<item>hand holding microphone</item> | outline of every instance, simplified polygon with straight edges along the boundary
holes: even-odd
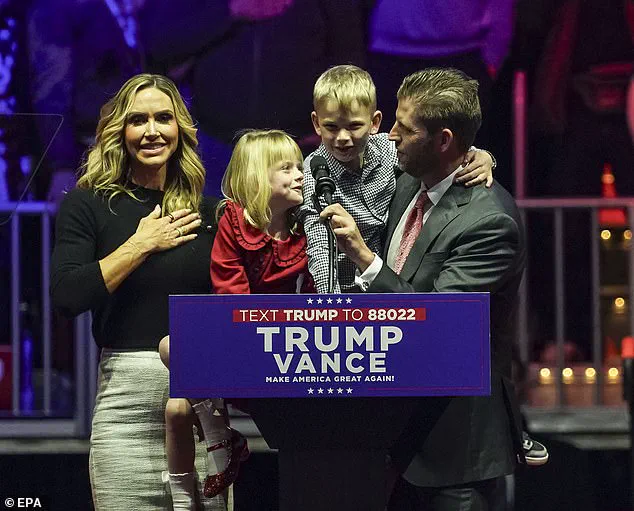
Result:
[[[369,265],[373,262],[375,255],[367,246],[363,238],[353,217],[339,204],[335,203],[324,208],[320,215],[322,221],[329,221],[337,240],[338,245],[341,251],[347,255],[355,264],[361,272],[365,271]]]
[[[374,255],[367,247],[352,216],[338,203],[333,204],[332,197],[336,187],[334,180],[330,176],[330,172],[326,159],[318,154],[310,162],[311,173],[315,181],[315,198],[323,197],[328,206],[322,210],[315,200],[322,222],[327,222],[333,234],[336,238],[339,248],[358,266],[363,270],[374,260]]]

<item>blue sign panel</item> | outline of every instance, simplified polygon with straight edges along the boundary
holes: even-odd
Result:
[[[489,293],[414,293],[410,294],[289,295],[187,295],[170,297],[170,346],[171,396],[196,398],[219,397],[308,397],[432,396],[489,395],[490,384]]]

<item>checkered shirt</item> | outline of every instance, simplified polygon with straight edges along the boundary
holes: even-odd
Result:
[[[367,246],[375,253],[382,254],[383,236],[387,221],[389,205],[396,189],[395,170],[397,155],[394,143],[389,141],[386,132],[370,136],[363,160],[363,166],[359,174],[352,172],[346,168],[328,152],[323,144],[306,158],[304,165],[304,182],[303,186],[304,202],[300,209],[300,217],[303,221],[308,243],[307,248],[309,267],[319,293],[328,293],[328,236],[326,226],[320,222],[312,198],[315,188],[315,181],[310,170],[310,161],[316,155],[323,156],[328,163],[330,174],[337,186],[332,200],[341,204],[353,217]],[[345,255],[340,253],[338,259],[336,293],[347,292],[354,288],[355,264]],[[322,197],[320,203],[324,208],[326,204]]]

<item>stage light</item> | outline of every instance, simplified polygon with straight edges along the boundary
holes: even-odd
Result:
[[[540,369],[539,374],[539,382],[542,384],[551,384],[552,382],[552,374],[550,369],[546,367]]]
[[[608,371],[608,379],[610,383],[616,383],[618,380],[619,376],[619,372],[618,368],[615,367],[611,367]]]
[[[602,230],[600,235],[603,240],[606,241],[610,239],[611,238],[611,234],[610,230],[606,229]]]
[[[572,383],[574,379],[574,373],[572,369],[568,367],[562,370],[563,382],[567,384]]]
[[[595,379],[596,377],[596,371],[594,368],[590,367],[585,369],[585,377],[588,379]]]
[[[625,299],[621,297],[617,297],[614,301],[614,304],[617,309],[621,309],[624,308],[625,304]]]
[[[628,229],[624,231],[623,236],[624,240],[628,240],[628,241],[632,239],[632,231]]]

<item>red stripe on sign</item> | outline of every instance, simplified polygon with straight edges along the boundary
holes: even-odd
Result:
[[[387,322],[426,321],[426,308],[321,308],[275,309],[234,309],[232,315],[233,323],[252,322],[262,323],[329,322],[347,323],[366,322]]]

